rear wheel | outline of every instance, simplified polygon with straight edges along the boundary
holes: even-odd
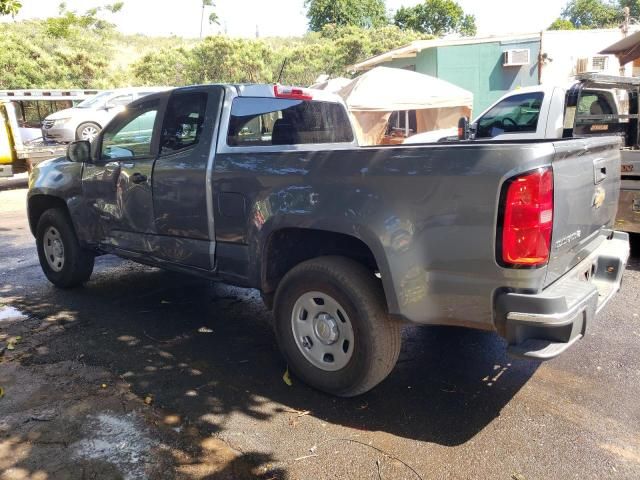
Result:
[[[82,140],[93,141],[100,132],[102,128],[98,124],[91,122],[81,124],[76,131],[76,140]]]
[[[291,270],[280,283],[275,297],[274,314],[276,337],[293,373],[311,386],[328,393],[347,397],[361,394],[369,390],[386,378],[395,365],[400,351],[401,341],[401,326],[398,322],[389,318],[384,301],[384,294],[379,281],[374,274],[358,263],[344,257],[321,257],[300,264]]]
[[[67,213],[60,209],[49,209],[42,214],[38,222],[36,233],[36,241],[39,260],[43,271],[51,283],[61,288],[70,288],[81,285],[89,279],[94,268],[94,257],[93,253],[81,247],[78,241],[70,219]]]

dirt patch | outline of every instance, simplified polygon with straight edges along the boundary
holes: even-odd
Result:
[[[247,458],[223,441],[203,433],[194,425],[184,424],[180,417],[165,412],[132,393],[127,381],[103,368],[86,364],[81,356],[72,360],[40,362],[33,360],[48,349],[47,345],[54,336],[68,334],[64,325],[59,322],[44,321],[11,309],[12,314],[0,327],[0,369],[0,480],[103,479],[238,479],[259,477],[265,471],[257,472],[255,459]]]

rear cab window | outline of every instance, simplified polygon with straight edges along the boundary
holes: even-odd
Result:
[[[510,96],[497,104],[492,108],[482,117],[478,120],[477,127],[476,138],[492,138],[496,136],[504,134],[535,133],[537,130],[540,112],[544,95],[542,92],[533,92]]]
[[[286,145],[341,143],[351,143],[354,139],[352,128],[345,109],[341,104],[332,102],[260,97],[238,97],[233,100],[227,135],[227,145],[231,147],[256,147]]]
[[[628,128],[629,118],[625,116],[629,114],[629,103],[628,92],[624,90],[597,90],[583,89],[580,93],[576,107],[568,107],[565,116],[565,128],[574,128],[573,134],[577,136],[582,135],[607,134],[617,133],[624,134]]]

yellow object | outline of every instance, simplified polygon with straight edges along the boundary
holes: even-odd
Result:
[[[285,384],[289,386],[292,386],[293,384],[289,373],[288,366],[284,373],[282,378]]]
[[[14,155],[13,140],[12,138],[6,110],[4,103],[0,102],[0,165],[11,165],[14,160]]]

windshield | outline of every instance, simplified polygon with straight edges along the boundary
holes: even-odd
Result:
[[[78,108],[93,108],[104,103],[113,93],[112,91],[107,91],[98,94],[83,101],[76,106]]]

